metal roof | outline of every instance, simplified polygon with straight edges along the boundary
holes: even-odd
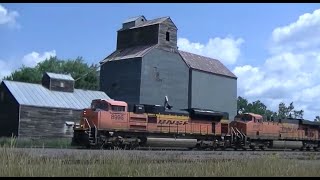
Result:
[[[130,22],[135,21],[139,18],[142,17],[144,19],[146,18],[142,15],[140,16],[132,17],[125,20],[123,23],[126,23]]]
[[[67,74],[60,74],[48,72],[45,73],[51,78],[54,79],[69,80],[75,81],[74,80],[70,74],[66,75]]]
[[[320,126],[320,122],[311,121],[307,120],[301,120],[301,123],[305,125],[319,126]]]
[[[211,73],[225,76],[233,78],[238,78],[227,68],[218,60],[202,56],[187,52],[181,51],[179,49],[179,53],[183,59],[190,68],[207,72]],[[103,63],[107,61],[111,61],[125,59],[129,59],[133,58],[142,57],[148,53],[149,51],[158,47],[157,43],[156,45],[138,46],[136,46],[115,51],[99,63]]]
[[[78,89],[74,89],[74,92],[68,92],[52,91],[46,88],[40,84],[36,84],[4,80],[3,82],[20,105],[25,105],[41,107],[63,108],[70,109],[81,109],[90,107],[92,99],[111,99],[108,95],[103,92],[99,91],[86,90]]]
[[[227,68],[218,60],[203,56],[198,55],[191,53],[179,50],[180,55],[181,55],[184,60],[191,68],[207,72],[220,75],[226,76],[234,78],[238,78]]]
[[[170,18],[169,16],[165,17],[162,17],[150,20],[144,21],[144,22],[132,27],[128,28],[121,28],[119,31],[130,29],[133,29],[143,27],[152,25],[159,24]]]
[[[129,59],[138,57],[142,57],[152,49],[158,46],[159,45],[149,45],[145,46],[136,46],[115,51],[99,63],[102,63],[108,61],[118,60],[125,59]]]

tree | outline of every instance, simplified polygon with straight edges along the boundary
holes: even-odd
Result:
[[[237,102],[237,112],[240,113],[245,113],[247,109],[248,103],[248,101],[240,96],[239,95]]]
[[[302,120],[304,113],[304,111],[302,110],[295,110],[294,107],[293,102],[290,103],[288,107],[284,104],[286,103],[281,102],[279,105],[278,114],[278,118],[288,118],[286,117],[295,118],[301,118]]]
[[[277,113],[270,110],[266,110],[265,115],[264,113],[265,119],[269,120],[274,119],[276,119],[278,117]]]
[[[5,80],[9,80],[25,82],[34,83],[41,83],[43,72],[49,72],[66,74],[70,74],[75,80],[75,88],[87,89],[94,90],[98,90],[99,86],[98,75],[96,72],[98,66],[93,64],[89,66],[89,65],[85,63],[81,56],[74,59],[62,60],[55,57],[51,57],[44,61],[39,63],[33,68],[23,66],[19,69],[15,71],[10,75],[4,78]]]
[[[253,113],[262,115],[265,119],[269,120],[274,119],[278,119],[290,117],[293,118],[298,118],[303,119],[304,111],[305,110],[295,110],[293,102],[291,102],[287,107],[285,103],[282,103],[284,102],[279,103],[278,110],[278,112],[274,112],[268,109],[264,103],[263,103],[259,100],[257,100],[251,103],[243,97],[239,96],[237,102],[238,112],[247,113]],[[318,119],[316,119],[320,121],[320,117],[318,116],[317,115]]]
[[[317,117],[313,120],[316,122],[320,122],[320,117],[319,116],[315,116]]]
[[[248,103],[248,100],[240,96],[239,95],[237,102],[238,113],[252,113],[259,114],[265,117],[263,118],[266,119],[270,120],[272,117],[275,118],[277,117],[277,113],[267,109],[266,105],[259,100],[255,101],[251,103]]]
[[[249,103],[248,107],[248,111],[249,111],[256,114],[265,115],[267,108],[265,104],[264,104],[259,100],[255,101],[253,103]]]
[[[304,111],[302,110],[298,111],[294,110],[294,118],[298,118],[303,119]]]

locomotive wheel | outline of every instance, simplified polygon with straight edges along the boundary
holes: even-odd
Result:
[[[265,147],[263,146],[258,147],[262,150],[265,150]]]
[[[254,145],[251,145],[249,146],[252,151],[255,151],[256,149]]]

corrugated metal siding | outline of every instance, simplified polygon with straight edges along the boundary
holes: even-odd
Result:
[[[168,96],[170,105],[172,105],[174,109],[184,109],[188,107],[188,86],[189,74],[188,67],[181,58],[178,53],[173,53],[159,49],[154,49],[143,57],[142,63],[141,76],[141,83],[140,102],[144,104],[156,104],[163,105],[165,96]]]
[[[112,61],[108,62],[101,66],[100,83],[100,90],[105,92],[113,99],[125,101],[129,103],[139,103],[141,74],[141,58],[134,58],[136,59],[131,59]]]
[[[50,91],[50,90],[39,84],[34,84],[21,82],[9,81],[2,81],[4,83],[20,105],[25,105],[43,107],[53,107],[60,108],[77,109],[81,109],[85,108],[90,107],[91,101],[98,98],[105,99],[110,99],[108,95],[103,92],[99,91],[84,90],[80,89],[75,89],[73,93],[69,92]]]
[[[49,77],[53,79],[68,80],[74,81],[74,80],[71,75],[59,74],[47,72],[46,73]]]
[[[235,79],[215,75],[195,70],[192,70],[192,99],[191,103],[193,108],[210,109],[217,111],[226,112],[230,113],[228,118],[233,119],[236,114],[237,108],[237,80]]]
[[[220,75],[227,76],[233,78],[238,78],[227,68],[218,60],[202,56],[187,52],[181,51],[179,51],[180,55],[182,56],[185,61],[191,68],[207,72]]]

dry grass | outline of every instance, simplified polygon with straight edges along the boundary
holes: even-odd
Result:
[[[103,152],[99,154],[88,153],[87,155],[82,157],[75,153],[71,155],[66,155],[57,157],[49,156],[44,156],[40,153],[28,153],[20,149],[16,149],[13,147],[2,147],[0,150],[0,172],[1,176],[40,176],[44,177],[65,176],[151,176],[240,176],[320,176],[319,165],[319,161],[283,160],[276,156],[271,156],[266,158],[254,159],[241,159],[229,161],[223,160],[207,160],[185,159],[178,157],[164,157],[163,159],[146,157],[142,158],[134,153],[128,153],[120,150],[108,151],[108,156]]]
[[[6,137],[1,137],[0,140],[0,146],[12,147],[25,148],[50,148],[70,148],[71,146],[71,138],[30,138],[32,137],[24,138],[20,138],[10,137],[12,138]]]

